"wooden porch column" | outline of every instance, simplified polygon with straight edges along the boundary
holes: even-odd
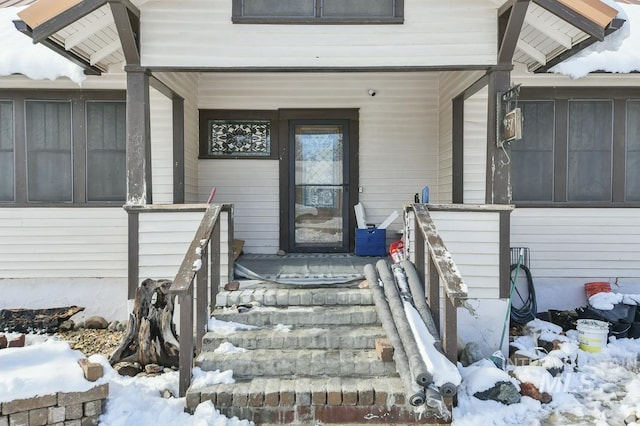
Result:
[[[498,70],[493,70],[488,73],[489,80],[488,85],[487,142],[487,158],[486,181],[485,204],[509,204],[511,200],[510,163],[508,156],[503,149],[498,146],[500,136],[498,120],[504,115],[501,105],[500,94],[509,89],[510,85],[510,71]],[[507,152],[509,148],[505,146]]]
[[[127,73],[126,120],[127,144],[126,150],[127,182],[127,204],[134,205],[152,204],[151,186],[151,155],[150,122],[149,81],[149,73],[145,68],[127,66],[125,69]]]

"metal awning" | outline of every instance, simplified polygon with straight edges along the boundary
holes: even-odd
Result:
[[[604,40],[606,36],[619,29],[624,24],[624,20],[617,18],[618,10],[599,0],[531,0],[526,8],[521,8],[519,13],[524,13],[521,29],[515,40],[515,47],[512,60],[513,64],[523,64],[530,72],[545,72],[555,65],[595,42]],[[509,1],[500,8],[500,18],[505,20],[509,18],[516,5],[517,1]]]
[[[17,29],[31,37],[35,43],[41,43],[51,48],[63,56],[85,69],[85,73],[97,75],[112,70],[122,70],[125,63],[134,65],[140,63],[139,46],[139,20],[140,14],[138,8],[128,0],[38,0],[17,14],[22,19],[14,22]]]

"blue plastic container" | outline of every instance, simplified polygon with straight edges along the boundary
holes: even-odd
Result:
[[[386,256],[386,229],[380,229],[373,227],[365,229],[356,229],[355,252],[356,256],[373,256],[382,257]]]
[[[422,203],[429,203],[429,187],[427,186],[425,186],[422,191]]]

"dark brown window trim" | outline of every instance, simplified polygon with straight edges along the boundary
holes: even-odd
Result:
[[[278,110],[230,110],[200,109],[199,114],[199,159],[230,159],[273,160],[278,159],[279,152],[278,137]],[[208,143],[208,120],[269,120],[271,124],[270,143],[270,155],[211,155],[207,153]]]
[[[320,1],[316,1],[316,17],[304,17],[300,18],[290,17],[247,17],[242,15],[242,0],[233,0],[232,7],[232,22],[235,24],[270,24],[293,25],[371,25],[404,24],[404,0],[395,0],[394,16],[384,17],[351,17],[339,18],[333,17],[329,18],[321,16],[320,7]]]
[[[86,147],[87,141],[85,116],[86,112],[85,101],[126,101],[126,92],[122,90],[43,90],[12,89],[4,90],[0,99],[12,101],[14,110],[14,179],[15,195],[13,201],[0,201],[0,207],[121,207],[125,200],[109,202],[99,201],[87,201],[86,186]],[[72,113],[72,131],[73,185],[72,192],[74,201],[62,202],[28,201],[27,195],[26,140],[25,101],[66,101],[71,103]]]
[[[620,87],[573,87],[569,88],[561,87],[522,87],[520,93],[519,101],[532,101],[547,100],[555,102],[554,158],[553,201],[512,201],[516,208],[640,208],[640,201],[624,201],[625,187],[625,163],[624,159],[626,139],[626,101],[640,99],[640,88]],[[568,102],[580,100],[609,100],[613,102],[612,189],[612,201],[582,202],[568,201],[566,192],[567,166],[567,132]]]

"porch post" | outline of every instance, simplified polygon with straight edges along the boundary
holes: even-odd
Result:
[[[144,68],[128,66],[125,69],[127,73],[126,118],[127,145],[126,150],[127,184],[127,204],[134,205],[152,204],[151,187],[151,168],[150,123],[149,80],[149,72]]]
[[[487,158],[486,181],[485,204],[509,204],[511,200],[510,169],[509,158],[506,152],[509,148],[506,145],[504,150],[498,146],[500,136],[499,127],[499,120],[504,113],[501,107],[500,94],[509,89],[510,85],[510,71],[500,70],[493,70],[488,73],[489,80],[488,85],[487,144]]]

